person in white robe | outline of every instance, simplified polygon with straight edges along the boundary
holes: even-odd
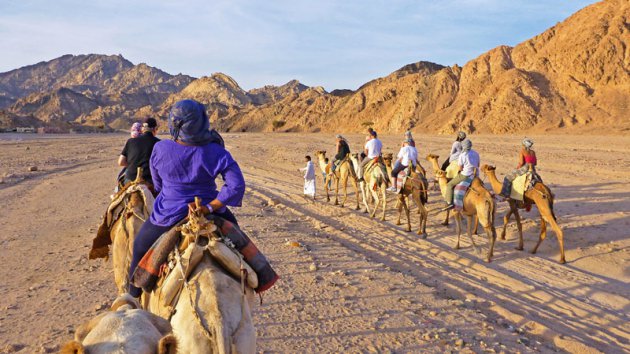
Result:
[[[305,156],[306,167],[298,169],[305,174],[303,175],[304,181],[304,187],[303,194],[308,197],[315,199],[316,183],[316,178],[314,165],[311,160],[311,156]]]

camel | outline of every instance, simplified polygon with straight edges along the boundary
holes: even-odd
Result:
[[[463,211],[455,211],[458,238],[455,249],[459,249],[461,232],[462,215],[466,215],[468,219],[467,222],[467,232],[474,249],[478,252],[472,236],[472,225],[475,215],[485,230],[489,241],[489,248],[485,262],[490,262],[493,255],[493,251],[496,238],[496,230],[494,225],[496,205],[493,197],[489,191],[484,188],[482,181],[475,176],[463,201]],[[447,187],[447,181],[445,172],[440,169],[437,163],[438,156],[434,155],[428,155],[427,160],[432,162],[435,169],[435,173],[443,195]]]
[[[374,218],[381,200],[383,204],[381,221],[385,221],[385,217],[387,202],[387,191],[386,191],[389,180],[389,175],[384,175],[382,170],[376,163],[370,170],[365,172],[363,178],[365,179],[361,183],[361,188],[364,199],[364,203],[366,208],[366,212],[370,214],[370,217]],[[369,204],[367,200],[370,196],[374,203],[372,211],[370,212]],[[355,159],[358,167],[358,155],[355,154],[352,158]],[[381,194],[379,198],[379,189]]]
[[[334,205],[339,205],[338,195],[340,181],[343,186],[344,197],[341,203],[342,208],[344,206],[347,199],[347,183],[349,178],[355,188],[356,200],[356,210],[360,210],[359,201],[359,192],[356,174],[354,168],[351,164],[350,160],[346,159],[337,167],[334,173],[329,173],[332,164],[326,164],[325,160],[326,158],[326,151],[316,151],[316,155],[318,159],[318,163],[321,170],[325,175],[324,187],[326,192],[326,197],[328,202],[330,201],[329,190],[329,185],[330,181],[335,181],[335,200]]]
[[[110,311],[103,313],[92,319],[87,323],[79,326],[75,332],[75,339],[66,343],[59,352],[63,354],[82,354],[86,353],[93,354],[119,353],[138,354],[154,353],[165,354],[175,354],[177,350],[177,342],[172,332],[171,326],[167,320],[141,309],[139,303],[130,294],[124,294],[116,299],[112,305]]]
[[[549,223],[557,236],[560,250],[560,258],[559,262],[562,264],[566,263],[565,258],[563,238],[563,232],[557,223],[556,217],[553,210],[554,196],[548,187],[542,183],[538,182],[533,187],[524,193],[524,204],[535,204],[540,214],[541,228],[538,242],[531,252],[532,254],[536,253],[539,246],[546,237],[547,223]],[[523,250],[524,248],[521,219],[519,214],[517,201],[508,198],[509,209],[503,219],[504,223],[500,239],[505,240],[507,225],[513,213],[515,217],[519,234],[519,242],[517,250]],[[480,168],[488,178],[495,193],[500,194],[502,187],[502,183],[497,178],[494,166],[484,165]]]
[[[255,353],[256,339],[255,329],[252,322],[253,290],[247,287],[243,290],[239,281],[225,271],[208,253],[205,251],[201,260],[187,278],[188,286],[184,287],[172,308],[165,308],[160,305],[159,296],[155,292],[142,294],[143,307],[153,313],[162,315],[170,321],[175,335],[178,339],[179,351],[185,353],[228,353],[232,352],[245,353]],[[131,259],[133,241],[140,227],[125,231],[121,228],[112,228],[112,256],[115,265],[129,264],[126,260]],[[128,286],[127,268],[115,269],[115,273],[121,273],[115,279],[118,289]],[[139,204],[133,206],[139,210],[142,198],[134,200]],[[117,238],[123,239],[128,237],[126,242],[116,242]],[[127,232],[122,236],[120,232]]]
[[[409,207],[407,202],[407,198],[411,198],[418,207],[419,214],[420,214],[418,235],[422,235],[422,238],[426,238],[426,223],[428,216],[428,212],[425,206],[428,199],[428,193],[426,183],[426,178],[423,182],[424,175],[419,172],[424,170],[420,167],[416,166],[407,179],[401,189],[401,193],[397,194],[397,201],[398,217],[396,225],[401,225],[401,219],[402,211],[404,208],[407,218],[407,231],[411,232],[411,227]],[[389,173],[391,171],[393,155],[391,153],[382,155]]]

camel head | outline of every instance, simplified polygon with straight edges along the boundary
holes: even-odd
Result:
[[[493,173],[496,169],[496,168],[497,167],[490,165],[485,164],[481,166],[481,171],[485,174]]]
[[[438,155],[430,154],[428,154],[426,158],[427,161],[435,160],[437,161],[439,157]]]
[[[324,150],[319,150],[315,152],[315,155],[319,158],[323,158],[321,159],[325,158],[326,154],[326,151]]]
[[[114,349],[121,349],[125,352],[137,353],[138,343],[131,343],[129,338],[134,338],[140,333],[146,334],[145,343],[142,347],[147,348],[154,347],[156,352],[160,354],[175,354],[177,349],[177,342],[169,322],[155,315],[140,309],[139,303],[130,294],[123,294],[115,300],[111,307],[111,311],[102,313],[85,324],[78,327],[75,333],[75,339],[64,344],[60,350],[61,354],[83,354],[87,353],[98,354],[110,353]]]
[[[391,163],[393,159],[393,153],[384,153],[383,155],[383,159],[386,165],[391,165]]]
[[[446,178],[446,172],[442,170],[438,170],[434,172],[436,173],[435,174],[436,178]]]

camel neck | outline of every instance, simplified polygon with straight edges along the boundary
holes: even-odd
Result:
[[[495,171],[488,171],[486,174],[491,184],[492,188],[496,194],[497,194],[501,193],[502,187],[502,183],[497,179]]]

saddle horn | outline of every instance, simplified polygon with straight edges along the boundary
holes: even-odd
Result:
[[[137,175],[135,181],[134,179],[134,183],[139,183],[144,181],[142,174],[143,174],[143,168],[141,167],[137,167]]]

